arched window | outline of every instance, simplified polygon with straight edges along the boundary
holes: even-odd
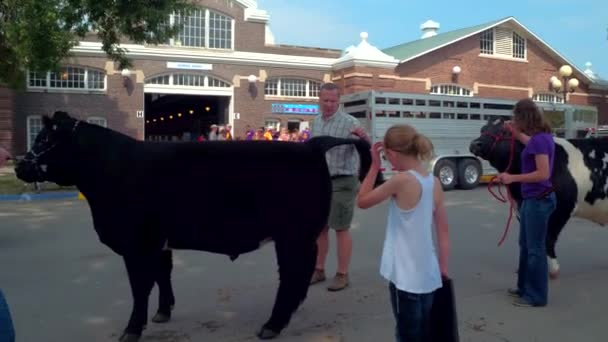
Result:
[[[200,74],[187,74],[177,73],[175,74],[167,74],[153,77],[145,81],[145,84],[153,84],[173,86],[186,87],[222,88],[229,88],[232,86],[227,82],[211,76]]]
[[[288,97],[297,97],[318,98],[321,82],[311,80],[296,78],[272,78],[265,81],[265,95],[269,96]]]
[[[72,89],[85,90],[102,91],[106,89],[106,74],[102,71],[90,68],[74,66],[66,66],[61,68],[59,72],[48,72],[44,73],[28,72],[27,83],[29,89]]]
[[[431,86],[431,94],[447,95],[458,96],[472,96],[471,90],[454,84],[439,84]]]
[[[189,12],[169,15],[169,23],[172,25],[182,25],[182,28],[175,38],[171,39],[169,43],[175,46],[199,47],[215,49],[233,49],[233,35],[234,19],[218,12],[208,9],[200,8]]]
[[[556,94],[550,93],[538,93],[533,96],[533,101],[537,102],[556,103],[564,103],[564,101],[563,97]]]

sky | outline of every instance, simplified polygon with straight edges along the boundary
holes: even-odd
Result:
[[[267,11],[270,16],[270,26],[277,44],[283,44],[342,49],[360,42],[359,32],[366,31],[369,35],[368,42],[381,49],[418,39],[421,35],[420,25],[430,19],[440,24],[439,33],[484,23],[511,16],[515,18],[577,67],[584,71],[586,62],[591,62],[593,71],[604,79],[608,79],[608,0],[512,0],[508,1],[448,0],[281,0],[258,0],[258,8]]]

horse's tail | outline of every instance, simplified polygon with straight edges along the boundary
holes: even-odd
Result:
[[[318,136],[312,138],[307,141],[307,144],[310,144],[320,153],[324,155],[327,151],[336,146],[348,144],[353,144],[357,150],[360,157],[359,180],[363,181],[367,174],[371,166],[371,154],[370,150],[371,146],[366,140],[358,138],[342,138],[327,136]],[[384,182],[382,172],[379,172],[374,185],[376,186]]]

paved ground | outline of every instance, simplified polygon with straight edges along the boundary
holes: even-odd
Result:
[[[452,243],[451,274],[456,284],[461,341],[584,341],[606,341],[605,325],[608,320],[608,296],[604,295],[608,282],[608,257],[605,252],[608,241],[608,231],[581,220],[573,220],[567,227],[558,246],[562,270],[561,279],[551,282],[550,305],[545,308],[519,308],[511,305],[504,292],[515,280],[517,225],[501,248],[496,247],[507,217],[506,206],[493,200],[484,188],[471,191],[455,191],[447,194]],[[86,201],[0,202],[0,285],[11,307],[19,341],[115,341],[126,323],[131,307],[130,292],[122,260],[100,243],[93,229]],[[242,256],[233,263],[228,258],[201,252],[175,251],[174,284],[177,300],[173,321],[164,325],[149,324],[142,341],[182,342],[187,341],[256,341],[252,334],[269,316],[278,281],[272,245],[267,245],[263,250]],[[370,210],[357,212],[354,234],[355,245],[352,266],[352,287],[342,292],[330,294],[322,284],[313,286],[306,301],[278,341],[313,342],[348,341],[393,341],[393,321],[385,283],[377,273],[384,232],[386,206]],[[334,245],[327,271],[335,271]],[[152,294],[151,310],[156,310],[156,290]]]

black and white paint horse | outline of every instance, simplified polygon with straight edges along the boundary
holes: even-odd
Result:
[[[546,242],[546,250],[549,262],[549,271],[552,278],[558,277],[559,272],[559,265],[556,254],[555,247],[559,235],[565,225],[572,216],[583,218],[602,225],[608,224],[608,139],[566,139],[554,137],[556,146],[553,173],[551,178],[557,198],[557,206],[549,220]],[[500,172],[521,173],[521,155],[524,145],[517,141],[512,145],[512,137],[510,132],[505,128],[503,120],[498,119],[484,126],[481,130],[481,135],[470,143],[470,151],[477,156],[486,160]],[[518,206],[522,203],[520,183],[509,184],[509,189]],[[507,170],[511,154],[513,155],[511,168]]]
[[[49,181],[64,185],[76,185],[88,200],[95,229],[101,242],[123,257],[130,282],[134,302],[131,316],[120,341],[138,341],[147,322],[148,298],[155,281],[159,284],[159,310],[153,321],[167,321],[174,301],[170,280],[171,264],[170,251],[164,248],[197,250],[228,255],[233,259],[242,254],[257,250],[265,241],[274,240],[279,269],[280,283],[271,316],[258,332],[258,338],[265,339],[274,338],[287,326],[293,313],[306,297],[317,254],[316,240],[328,219],[332,190],[325,154],[331,147],[344,144],[354,144],[361,162],[359,178],[363,179],[371,164],[370,144],[360,139],[316,138],[304,143],[254,141],[171,143],[141,142],[112,130],[77,120],[64,112],[56,112],[52,118],[43,117],[44,127],[38,135],[32,148],[16,168],[17,177],[27,182]],[[288,185],[294,182],[306,191],[295,197],[291,196],[292,190]],[[259,184],[266,184],[264,191],[253,191]],[[269,220],[285,223],[278,225],[268,224]]]

